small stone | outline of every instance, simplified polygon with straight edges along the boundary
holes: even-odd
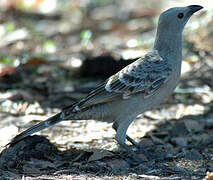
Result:
[[[176,138],[172,138],[171,141],[173,143],[178,146],[187,146],[188,142],[187,144],[187,140],[183,137],[174,137]]]
[[[196,149],[192,149],[191,151],[187,153],[185,157],[190,160],[202,160],[203,159],[203,155],[199,153]]]
[[[174,157],[174,155],[170,153],[168,153],[165,158],[168,159],[173,159]]]
[[[213,127],[213,118],[210,118],[205,121],[205,126],[208,127]]]
[[[184,122],[186,127],[189,132],[199,132],[203,130],[203,125],[194,120],[188,120]]]
[[[154,145],[154,144],[151,139],[147,138],[143,138],[139,143],[140,146],[143,147],[149,147]]]
[[[185,124],[182,122],[178,122],[174,125],[175,126],[171,128],[173,129],[170,129],[171,136],[175,136],[184,135],[188,134],[188,131]]]

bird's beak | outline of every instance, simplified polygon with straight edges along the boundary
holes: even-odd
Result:
[[[202,9],[203,7],[199,5],[192,5],[188,6],[189,9],[191,14],[193,14],[198,11]]]

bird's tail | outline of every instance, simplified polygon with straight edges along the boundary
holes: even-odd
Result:
[[[28,136],[36,132],[40,131],[53,125],[61,121],[63,121],[63,118],[61,118],[61,113],[59,113],[55,115],[46,120],[41,122],[26,130],[13,138],[10,143],[6,144],[9,145],[13,145],[22,140]]]

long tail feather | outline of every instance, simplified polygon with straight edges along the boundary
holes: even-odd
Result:
[[[53,125],[61,121],[62,121],[64,120],[60,117],[61,115],[61,113],[59,113],[55,115],[46,120],[41,122],[30,128],[21,133],[13,138],[10,143],[6,144],[9,145],[13,145],[22,140],[28,136],[36,132],[40,131]]]

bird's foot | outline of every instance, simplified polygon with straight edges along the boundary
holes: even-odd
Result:
[[[150,155],[146,152],[148,151],[145,151],[143,147],[137,142],[127,135],[126,138],[129,142],[139,150],[139,152],[143,153],[144,155],[148,157]]]
[[[126,144],[121,144],[121,148],[122,146],[126,151],[128,155],[129,156],[135,161],[140,164],[145,162],[144,161],[141,157],[140,157]]]
[[[127,135],[126,138],[128,141],[138,149],[142,149],[142,147],[138,144],[140,143],[138,143],[130,137]]]

